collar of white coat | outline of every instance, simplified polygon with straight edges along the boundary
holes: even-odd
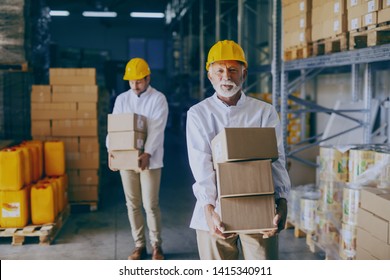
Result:
[[[245,93],[241,90],[241,94],[240,98],[235,106],[230,106],[225,103],[225,102],[218,98],[216,91],[212,97],[215,102],[221,107],[228,108],[241,106],[245,101],[247,97],[246,97]]]
[[[130,88],[131,93],[135,95],[136,97],[140,98],[142,97],[150,94],[152,86],[151,88],[150,84],[147,89],[139,95],[138,95],[131,89]]]

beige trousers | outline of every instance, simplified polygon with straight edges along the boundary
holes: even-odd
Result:
[[[278,259],[278,237],[276,236],[264,239],[262,234],[237,234],[226,239],[223,239],[212,236],[208,231],[196,230],[199,255],[201,260],[235,260],[239,259],[239,243],[241,246],[243,258],[246,260],[273,260]]]
[[[129,170],[121,170],[120,173],[125,196],[132,236],[136,247],[142,247],[146,246],[145,233],[145,220],[142,211],[142,207],[144,208],[146,215],[146,221],[149,233],[150,242],[152,246],[161,246],[161,217],[159,205],[159,194],[161,175],[161,168],[157,169],[145,170],[139,173]]]

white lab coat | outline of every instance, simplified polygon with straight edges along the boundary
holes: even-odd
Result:
[[[217,197],[216,177],[212,162],[211,141],[224,127],[275,127],[279,155],[279,159],[272,164],[272,168],[275,190],[275,198],[286,198],[291,186],[290,180],[285,165],[285,157],[282,136],[281,126],[277,112],[273,106],[264,102],[247,96],[242,92],[239,100],[236,106],[229,106],[219,99],[216,93],[212,96],[191,107],[187,114],[187,146],[190,166],[195,180],[193,187],[193,191],[197,200],[190,225],[191,228],[209,231],[204,212],[204,206],[208,204],[214,204],[216,212],[220,214],[220,209]]]
[[[129,113],[134,113],[145,116],[147,119],[147,137],[144,148],[144,152],[151,154],[149,165],[149,169],[163,168],[164,140],[164,131],[166,126],[168,115],[168,104],[165,95],[150,86],[138,97],[130,88],[128,91],[124,92],[117,96],[112,113],[114,114]],[[108,136],[106,139],[106,145],[108,149]]]

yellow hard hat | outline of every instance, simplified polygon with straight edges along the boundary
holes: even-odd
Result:
[[[125,73],[123,79],[124,80],[139,80],[151,74],[150,68],[145,60],[141,58],[132,58],[127,64],[125,69]]]
[[[206,65],[206,70],[209,70],[209,65],[217,61],[228,60],[235,60],[244,63],[245,67],[247,67],[247,62],[245,58],[245,54],[243,50],[240,45],[239,45],[233,41],[229,40],[222,40],[224,41],[219,41],[211,47],[211,48],[208,54],[208,57]]]

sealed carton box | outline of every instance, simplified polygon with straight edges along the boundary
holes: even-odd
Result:
[[[141,150],[144,148],[144,144],[146,139],[146,135],[143,133],[135,131],[124,131],[122,132],[110,132],[108,133],[108,137],[109,143],[108,141],[110,151],[115,150],[137,150],[135,149]]]
[[[385,220],[390,221],[390,189],[365,188],[361,189],[360,207],[368,211]]]
[[[219,163],[217,169],[217,184],[220,197],[266,194],[274,194],[274,188],[272,176],[271,160],[256,160],[254,161],[245,161],[235,162]]]
[[[377,216],[372,213],[365,210],[359,207],[357,215],[358,216],[357,221],[357,225],[363,229],[371,233],[371,235],[388,244],[390,244],[390,226],[389,221],[387,221]]]
[[[258,195],[254,196],[232,197],[220,198],[221,212],[221,219],[225,227],[225,232],[236,232],[257,233],[267,231],[274,229],[273,220],[275,213],[275,206],[274,195]]]
[[[218,134],[214,138],[211,143],[212,145],[212,153],[214,166],[215,170],[217,167],[217,163],[242,160],[266,159],[277,160],[278,156],[277,143],[276,138],[275,129],[271,127],[265,128],[225,128]]]
[[[32,85],[31,98],[31,102],[44,103],[52,102],[51,101],[51,86],[49,85]]]
[[[129,131],[137,131],[145,133],[147,132],[147,121],[146,117],[138,114],[131,113],[127,113],[125,114],[108,114],[108,132]]]
[[[71,187],[68,192],[69,200],[73,202],[86,201],[98,201],[99,197],[99,189],[97,185],[93,186],[71,186]]]
[[[113,150],[115,151],[110,151],[111,155],[109,159],[110,163],[110,167],[115,169],[122,170],[131,170],[138,171],[139,169],[138,162],[138,158],[140,154],[141,153],[137,150],[123,150],[117,151]]]

